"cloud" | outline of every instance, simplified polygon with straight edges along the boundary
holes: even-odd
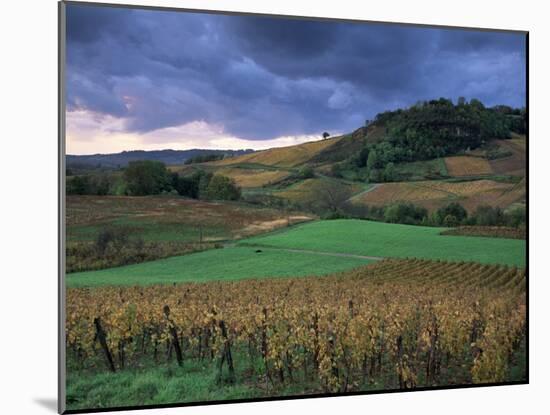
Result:
[[[320,135],[304,135],[282,136],[266,140],[246,140],[227,133],[222,126],[209,124],[203,121],[195,121],[172,127],[167,127],[144,133],[129,132],[126,127],[125,120],[84,110],[77,110],[68,113],[67,121],[68,125],[67,134],[67,154],[91,154],[119,152],[130,149],[154,150],[163,149],[171,149],[182,150],[198,148],[205,149],[250,149],[259,150],[277,147],[289,146],[320,139]]]
[[[413,104],[420,99],[463,96],[481,98],[486,105],[505,104],[516,106],[525,106],[525,47],[523,34],[416,27],[398,25],[350,23],[261,17],[169,12],[70,4],[67,8],[67,102],[69,111],[83,111],[123,120],[124,132],[142,137],[157,131],[198,123],[221,127],[227,136],[247,140],[270,140],[294,136],[316,136],[323,131],[351,131],[379,112]]]

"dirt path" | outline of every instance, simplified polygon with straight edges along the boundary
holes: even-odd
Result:
[[[247,244],[242,246],[253,248],[271,250],[277,250],[286,252],[303,253],[318,255],[340,257],[344,257],[360,259],[376,260],[380,260],[384,259],[383,257],[369,256],[353,254],[345,253],[335,253],[331,252],[319,251],[300,249],[282,248],[274,247],[270,247],[259,245]],[[231,248],[237,245],[233,243],[231,244],[225,244],[223,248]]]
[[[350,201],[363,195],[374,190],[382,185],[381,183],[374,183],[367,189],[353,195],[347,200]]]

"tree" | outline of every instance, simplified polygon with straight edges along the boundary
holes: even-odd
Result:
[[[199,196],[199,180],[196,175],[189,177],[180,176],[176,173],[172,173],[172,187],[176,190],[179,195],[197,199]]]
[[[521,225],[526,223],[526,211],[525,207],[519,207],[512,210],[511,210],[505,215],[506,217],[507,224],[510,226],[517,227]]]
[[[308,202],[315,208],[319,209],[323,212],[337,213],[343,211],[347,204],[348,200],[352,195],[352,191],[347,185],[331,180],[319,180],[312,185]]]
[[[138,196],[158,194],[162,192],[171,190],[171,177],[164,163],[158,161],[145,160],[141,161],[131,161],[124,172],[124,178],[126,182],[127,192],[131,195]]]
[[[68,180],[67,181],[66,188],[67,194],[74,195],[81,195],[90,194],[90,189],[91,187],[89,177],[84,175],[85,176],[75,176]]]
[[[501,208],[497,207],[485,206],[482,205],[477,207],[472,217],[475,219],[475,224],[482,226],[493,226],[504,225],[505,221],[504,213]]]
[[[213,177],[213,173],[200,170],[193,174],[192,179],[197,182],[198,190],[198,198],[208,198],[207,194],[207,190],[210,182]]]
[[[369,154],[369,150],[368,147],[363,147],[359,153],[356,157],[355,162],[357,166],[357,167],[361,168],[366,166]]]
[[[449,220],[457,221],[452,225],[445,225],[448,226],[455,226],[465,221],[468,215],[466,210],[457,202],[452,202],[446,206],[441,208],[437,210],[437,221],[441,224],[445,224],[445,220],[448,216],[452,216]]]
[[[228,177],[220,175],[214,175],[210,181],[206,189],[206,196],[208,199],[223,200],[236,200],[240,199],[241,195],[241,190],[236,184],[234,180]]]
[[[322,136],[324,140],[325,139],[326,139],[331,135],[327,132],[323,132]]]
[[[298,172],[298,177],[302,179],[304,179],[313,178],[315,175],[315,173],[312,167],[310,166],[304,166],[300,168]]]
[[[383,176],[380,170],[378,169],[374,169],[369,170],[368,179],[369,182],[379,182],[383,181]]]
[[[458,225],[459,223],[457,219],[454,215],[449,214],[445,216],[445,217],[443,220],[443,225],[447,227],[454,227]]]
[[[389,206],[384,209],[384,221],[391,223],[418,224],[426,220],[428,214],[426,209],[421,207],[416,206],[411,203],[396,203]]]
[[[384,180],[387,182],[391,182],[395,180],[396,173],[395,170],[395,166],[393,162],[389,162],[384,169]]]
[[[378,168],[379,160],[378,154],[376,150],[373,150],[368,153],[367,163],[366,164],[368,170],[372,170]]]

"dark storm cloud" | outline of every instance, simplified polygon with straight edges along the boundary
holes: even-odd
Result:
[[[381,111],[411,104],[420,99],[463,96],[480,98],[488,105],[503,104],[523,106],[525,93],[524,37],[518,34],[409,27],[393,25],[327,22],[259,17],[179,13],[69,5],[67,16],[68,59],[67,84],[69,109],[86,109],[126,119],[129,131],[144,132],[194,121],[203,121],[222,126],[226,132],[241,138],[264,139],[287,135],[311,134],[326,130],[350,131]]]

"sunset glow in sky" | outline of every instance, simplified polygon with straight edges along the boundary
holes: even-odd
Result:
[[[334,135],[352,131],[380,112],[411,105],[420,100],[444,97],[456,100],[460,96],[480,99],[488,106],[502,104],[518,107],[525,106],[525,38],[523,34],[426,28],[381,24],[366,24],[147,10],[67,4],[67,154],[109,153],[137,149],[259,149],[296,144],[318,139],[324,130]]]

